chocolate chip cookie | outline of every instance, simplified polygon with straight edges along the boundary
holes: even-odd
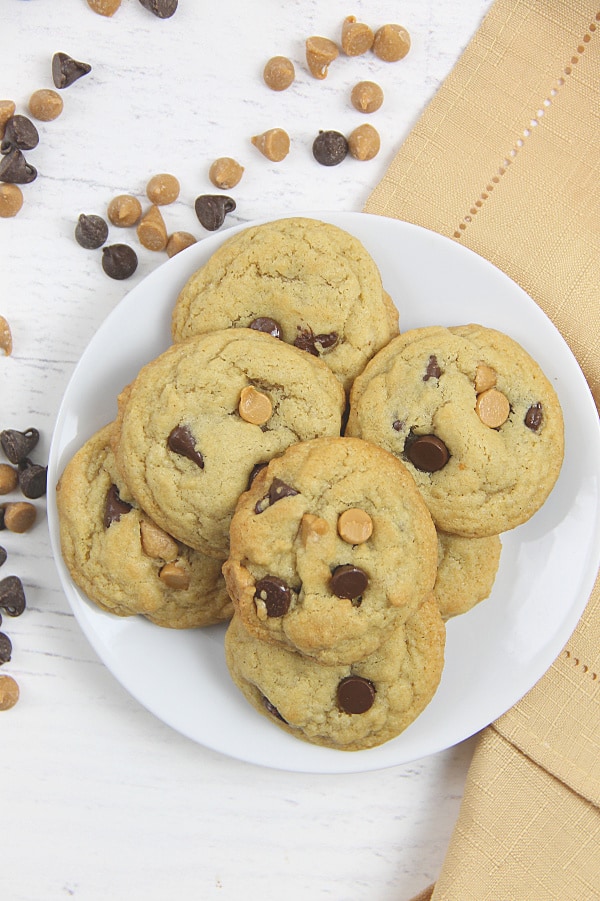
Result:
[[[348,663],[372,655],[397,625],[405,621],[432,591],[437,567],[437,535],[430,516],[412,477],[402,463],[384,450],[368,442],[349,438],[322,438],[295,444],[261,471],[239,501],[231,523],[230,556],[222,569],[237,612],[248,630],[262,640],[292,648],[328,664]]]
[[[447,328],[434,326],[411,330],[392,340],[370,363],[355,382],[351,394],[347,434],[376,442],[402,460],[413,475],[440,530],[469,537],[491,536],[509,530],[528,520],[545,502],[559,475],[564,453],[563,418],[557,394],[537,363],[515,340],[496,330],[474,324]]]
[[[246,489],[253,470],[298,441],[323,435],[339,435],[345,397],[341,384],[321,360],[258,331],[240,328],[212,332],[172,346],[144,367],[121,395],[113,445],[118,469],[133,498],[159,526],[185,544],[214,556],[227,557],[229,542],[229,522],[239,495]]]
[[[374,747],[396,737],[412,723],[432,700],[440,681],[444,660],[445,628],[435,601],[430,597],[403,623],[397,625],[379,650],[358,662],[327,666],[287,648],[262,641],[247,631],[238,615],[234,615],[225,637],[226,661],[233,680],[246,698],[258,711],[288,733],[312,743],[340,750],[353,751]]]
[[[179,295],[172,315],[172,334],[175,342],[196,334],[231,327],[249,327],[266,332],[323,360],[348,389],[352,381],[374,354],[398,333],[398,310],[383,288],[378,268],[360,241],[339,227],[309,218],[294,217],[248,228],[228,239],[188,281]]]
[[[57,485],[56,496],[63,557],[74,581],[96,605],[119,616],[142,614],[157,625],[174,628],[189,628],[209,625],[230,619],[232,608],[221,571],[221,561],[184,546],[156,525],[136,504],[119,476],[110,446],[112,423],[101,429],[87,441],[68,463]]]
[[[499,535],[480,538],[469,538],[438,532],[438,569],[433,593],[444,620],[467,612],[490,595],[497,575],[501,553],[501,539]]]

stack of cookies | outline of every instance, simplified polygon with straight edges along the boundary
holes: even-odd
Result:
[[[63,554],[75,583],[98,605],[119,615],[142,614],[160,626],[191,628],[229,620],[224,649],[231,676],[250,703],[284,730],[310,742],[348,751],[373,747],[401,733],[432,699],[442,675],[446,619],[466,612],[490,594],[499,565],[502,533],[528,520],[541,507],[558,478],[563,456],[563,419],[556,393],[536,362],[510,337],[484,326],[426,327],[399,334],[397,308],[385,291],[376,264],[358,240],[335,226],[309,218],[292,218],[249,228],[229,238],[183,288],[172,312],[172,346],[147,364],[120,394],[116,420],[92,436],[68,464],[56,489]]]

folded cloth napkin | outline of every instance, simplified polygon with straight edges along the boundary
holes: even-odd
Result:
[[[413,222],[456,240],[494,263],[530,294],[561,332],[581,366],[598,407],[600,403],[600,0],[496,0],[464,53],[396,155],[387,173],[368,199],[365,211]],[[596,901],[600,898],[600,579],[576,630],[548,672],[520,702],[481,733],[468,776],[458,820],[438,882],[421,893],[419,901]]]

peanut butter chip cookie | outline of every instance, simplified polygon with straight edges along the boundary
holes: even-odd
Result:
[[[246,488],[254,467],[271,459],[297,441],[323,435],[340,435],[345,392],[323,361],[252,329],[228,329],[202,335],[172,346],[159,357],[145,366],[121,396],[114,438],[115,457],[123,481],[133,498],[162,529],[188,545],[220,558],[228,555],[229,524],[237,499]]]
[[[273,331],[286,343],[294,345],[323,360],[347,388],[369,359],[398,332],[398,312],[389,296],[384,292],[377,265],[358,240],[338,227],[308,218],[299,217],[279,220],[244,230],[226,241],[202,268],[190,278],[180,294],[173,311],[172,332],[174,341],[180,341],[195,334],[236,326]],[[268,330],[263,323],[272,323]]]
[[[237,613],[229,625],[225,639],[226,661],[233,680],[251,704],[278,727],[297,737],[312,743],[340,750],[353,751],[374,747],[396,737],[410,725],[431,701],[440,681],[444,659],[445,628],[435,601],[429,597],[405,622],[396,625],[378,651],[356,662],[326,666],[311,658],[284,647],[264,642],[248,631]]]
[[[346,438],[321,438],[294,444],[257,474],[249,490],[241,497],[231,524],[230,556],[223,569],[234,604],[246,628],[259,639],[297,650],[326,664],[349,663],[372,654],[399,623],[404,622],[432,591],[437,568],[437,537],[433,523],[417,487],[405,467],[390,454],[368,442]]]
[[[415,478],[438,529],[471,538],[499,534],[528,520],[544,503],[558,478],[564,454],[563,418],[557,394],[535,360],[513,339],[498,331],[474,324],[447,328],[433,326],[409,331],[391,341],[368,365],[353,385],[346,433],[372,441],[401,458]]]
[[[59,481],[56,494],[63,557],[74,581],[96,605],[120,616],[142,614],[158,625],[173,628],[188,628],[208,625],[230,619],[232,608],[221,572],[221,561],[184,546],[155,524],[136,504],[119,475],[110,445],[113,424],[104,427],[89,439],[68,463]]]

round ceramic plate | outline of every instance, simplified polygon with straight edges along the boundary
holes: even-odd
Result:
[[[61,557],[54,486],[68,459],[96,430],[116,417],[116,396],[144,364],[169,346],[171,309],[186,280],[223,241],[245,225],[210,236],[160,266],[126,296],[99,329],[76,367],[59,411],[50,454],[48,512],[52,545],[63,587],[78,622],[100,658],[130,694],[161,720],[200,744],[242,760],[280,769],[319,773],[367,771],[405,763],[449,747],[482,729],[519,700],[548,669],[575,627],[592,588],[600,559],[600,433],[595,406],[581,370],[560,334],[527,294],[494,266],[453,241],[405,222],[358,213],[306,214],[334,223],[360,238],[379,266],[385,287],[399,307],[401,330],[428,325],[457,325],[475,322],[502,330],[521,343],[539,363],[556,388],[565,416],[566,448],[564,464],[556,486],[542,509],[526,524],[504,535],[500,568],[491,596],[468,613],[448,622],[446,660],[441,684],[431,704],[401,736],[377,748],[352,753],[316,747],[286,734],[250,706],[234,686],[225,665],[223,647],[224,626],[183,632],[161,629],[140,617],[120,618],[97,609],[74,585]]]

